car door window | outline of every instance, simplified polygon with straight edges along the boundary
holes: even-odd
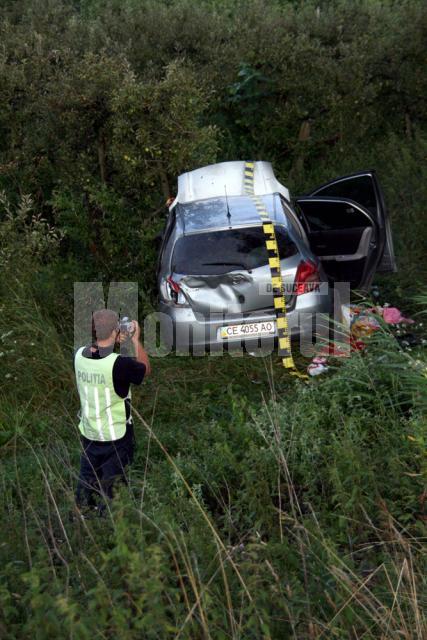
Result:
[[[377,197],[375,191],[374,184],[371,175],[366,174],[354,177],[342,179],[320,188],[313,192],[312,195],[318,195],[350,199],[360,204],[372,213],[376,214],[377,210]]]
[[[326,197],[322,196],[309,196],[297,199],[297,204],[306,224],[310,246],[314,254],[320,258],[329,277],[338,281],[348,281],[351,287],[364,286],[369,280],[372,270],[371,266],[376,257],[376,226],[371,214],[360,205],[352,201],[330,197]]]
[[[377,225],[378,254],[380,261],[376,268],[379,271],[389,272],[396,270],[392,236],[389,216],[385,204],[381,188],[375,172],[371,169],[347,176],[343,176],[320,187],[311,192],[309,196],[338,197],[353,200],[371,213]]]
[[[373,225],[370,218],[362,211],[357,207],[346,201],[336,201],[327,199],[323,200],[314,198],[312,199],[299,199],[298,204],[301,209],[308,226],[309,232],[341,230],[364,227]]]

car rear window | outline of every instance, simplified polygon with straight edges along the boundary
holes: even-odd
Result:
[[[172,269],[174,273],[193,275],[203,275],[222,274],[241,269],[251,270],[268,264],[268,255],[265,243],[265,237],[261,226],[248,228],[223,230],[193,234],[179,238],[175,245],[172,261]],[[298,250],[285,227],[275,226],[279,252],[281,259],[290,257],[296,254]]]
[[[177,210],[185,232],[202,231],[209,229],[221,228],[229,224],[238,225],[256,225],[259,220],[259,214],[254,200],[248,196],[231,196],[227,198],[223,197],[211,198],[177,205]],[[279,222],[276,216],[281,213],[280,203],[278,194],[258,196],[272,220]]]

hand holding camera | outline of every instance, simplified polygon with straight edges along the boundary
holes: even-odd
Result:
[[[124,316],[120,321],[119,326],[119,342],[121,343],[131,339],[139,340],[140,330],[139,323],[135,320],[130,320],[128,316]]]
[[[149,375],[151,371],[150,363],[148,356],[140,342],[140,335],[141,331],[140,326],[137,320],[131,320],[127,317],[123,317],[120,323],[119,340],[120,344],[128,341],[132,343],[132,348],[134,351],[136,360],[143,363],[146,367],[146,374]]]

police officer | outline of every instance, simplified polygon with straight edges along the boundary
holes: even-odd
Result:
[[[151,373],[149,359],[140,341],[140,330],[138,322],[134,320],[132,337],[121,334],[118,315],[114,310],[102,309],[93,313],[93,325],[95,344],[79,348],[75,355],[74,364],[77,386],[81,404],[79,429],[81,433],[82,451],[80,463],[80,472],[76,494],[76,502],[78,506],[98,507],[101,513],[105,508],[105,498],[113,498],[113,483],[118,479],[125,480],[125,467],[133,461],[134,445],[134,436],[131,412],[131,384],[140,385],[145,377]],[[113,351],[117,344],[128,345],[131,340],[135,356],[119,355]]]

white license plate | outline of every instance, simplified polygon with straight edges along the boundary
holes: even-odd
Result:
[[[222,339],[232,339],[252,337],[261,337],[275,334],[275,321],[262,321],[264,322],[248,323],[224,326],[219,329],[219,337]]]

